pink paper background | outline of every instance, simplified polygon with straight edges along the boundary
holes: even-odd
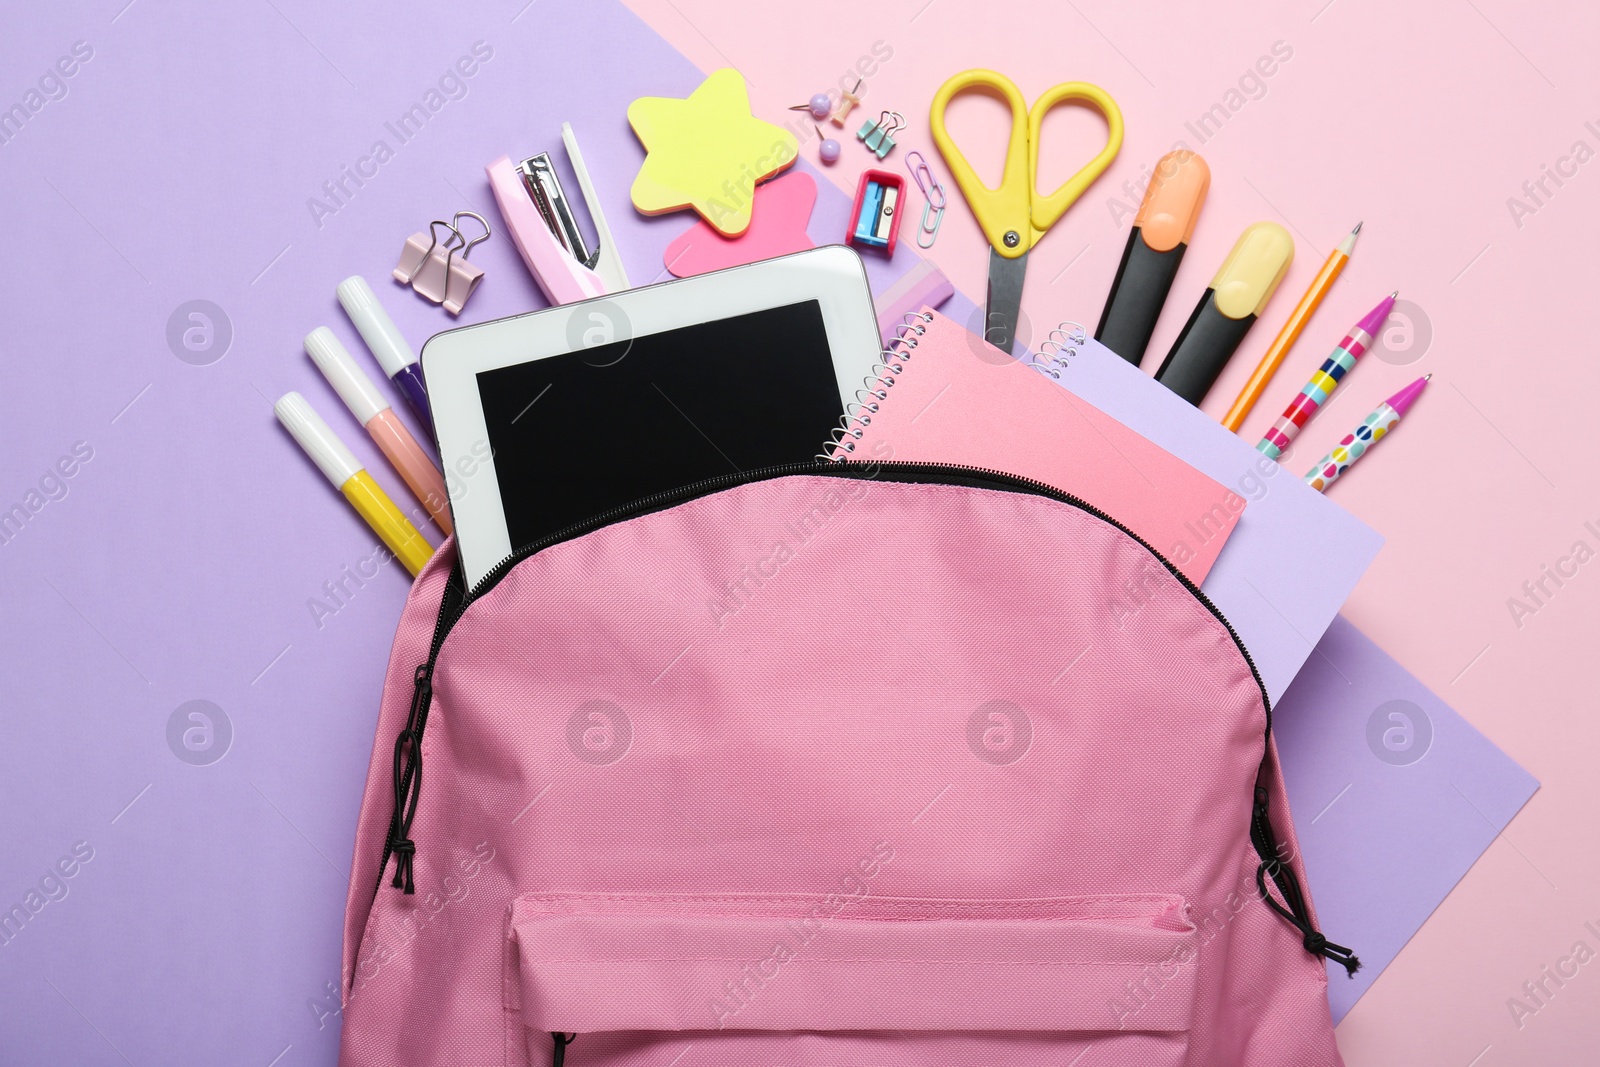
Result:
[[[1062,79],[1095,81],[1118,98],[1129,127],[1118,161],[1032,254],[1023,311],[1040,325],[1073,315],[1093,327],[1126,237],[1128,212],[1114,222],[1110,199],[1136,204],[1118,188],[1182,139],[1205,155],[1214,173],[1210,198],[1145,365],[1152,370],[1240,228],[1261,218],[1281,221],[1296,235],[1297,259],[1277,296],[1204,407],[1219,416],[1329,250],[1357,219],[1366,222],[1358,253],[1246,427],[1259,435],[1350,324],[1393,287],[1422,311],[1433,334],[1425,350],[1397,335],[1390,363],[1374,355],[1303,436],[1289,463],[1305,468],[1397,386],[1431,370],[1434,383],[1400,431],[1331,494],[1389,539],[1345,614],[1544,783],[1541,789],[1338,1029],[1347,1063],[1524,1064],[1595,1061],[1600,1040],[1600,962],[1584,967],[1518,1028],[1506,1002],[1583,940],[1600,949],[1583,922],[1600,919],[1600,857],[1591,846],[1600,799],[1600,728],[1592,666],[1600,598],[1600,562],[1584,565],[1518,626],[1506,602],[1569,554],[1578,539],[1600,550],[1600,478],[1590,461],[1594,443],[1593,237],[1600,222],[1600,161],[1582,166],[1518,224],[1506,202],[1567,155],[1579,139],[1600,152],[1600,72],[1593,61],[1600,11],[1582,3],[1524,6],[1505,0],[1444,0],[1393,5],[1360,0],[1180,5],[934,0],[867,4],[825,0],[766,11],[708,0],[630,0],[632,8],[704,70],[734,64],[749,77],[755,111],[770,119],[836,81],[880,40],[894,53],[867,82],[866,109],[899,108],[912,122],[900,149],[920,148],[943,178],[949,174],[927,136],[926,104],[943,78],[974,65],[1005,71],[1030,98]],[[952,184],[953,203],[931,256],[965,292],[983,292],[984,243]],[[1185,129],[1280,40],[1294,51],[1205,145]],[[1093,137],[1094,124],[1063,116],[1046,124],[1044,186],[1074,170],[1069,136]],[[951,121],[975,160],[982,160],[976,122],[1001,110],[981,99]],[[847,187],[858,167],[828,172]]]

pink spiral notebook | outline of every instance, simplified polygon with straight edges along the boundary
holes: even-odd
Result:
[[[1245,508],[1244,499],[1060,386],[1047,375],[1052,362],[1043,354],[1034,362],[1014,359],[944,316],[925,308],[929,320],[920,335],[905,329],[884,362],[900,368],[868,422],[854,406],[846,427],[859,432],[848,458],[867,461],[897,460],[946,463],[991,469],[1042,482],[1086,501],[1134,531],[1198,584],[1204,580]]]

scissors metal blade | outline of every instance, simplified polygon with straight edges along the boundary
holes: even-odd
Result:
[[[984,339],[1010,355],[1016,338],[1028,252],[1014,258],[1003,257],[990,248],[987,286]]]

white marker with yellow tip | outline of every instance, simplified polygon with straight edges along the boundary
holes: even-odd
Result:
[[[349,449],[297,391],[283,394],[274,406],[275,415],[328,479],[342,494],[414,577],[432,556],[433,548],[371,477]]]

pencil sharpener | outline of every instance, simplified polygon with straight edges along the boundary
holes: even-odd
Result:
[[[905,189],[904,179],[896,172],[868,169],[861,174],[851,216],[851,225],[846,235],[847,243],[858,248],[872,248],[892,256],[896,243]]]

